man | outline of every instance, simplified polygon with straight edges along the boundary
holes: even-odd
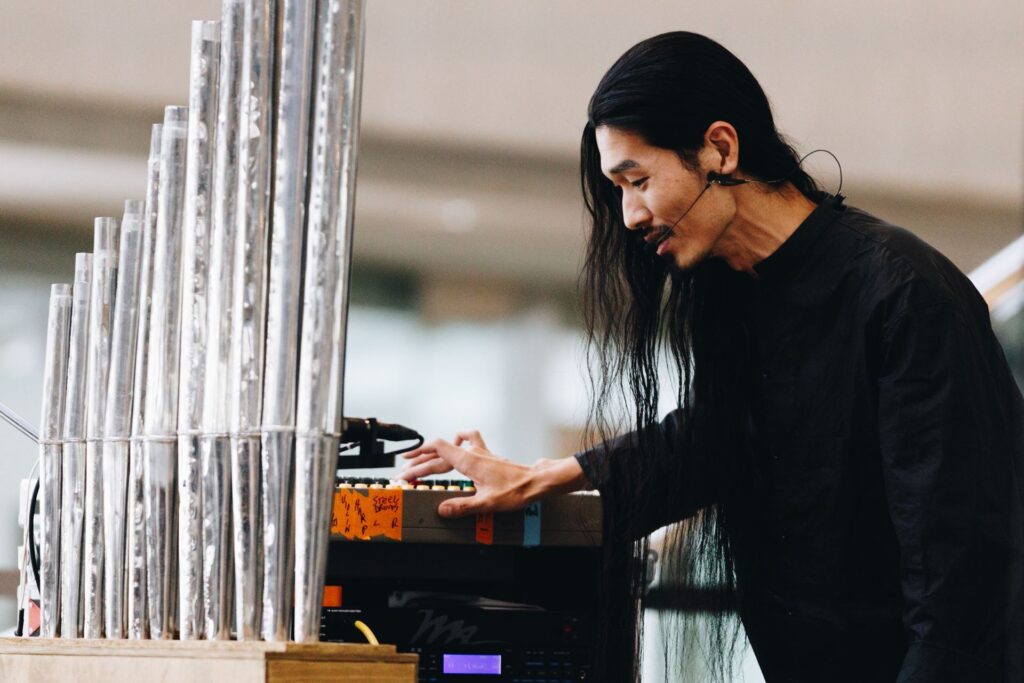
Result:
[[[602,491],[611,597],[607,599],[603,671],[611,682],[635,678],[635,643],[643,538],[659,526],[688,519],[673,535],[665,560],[679,578],[720,583],[740,617],[767,682],[841,681],[914,683],[1024,681],[1024,425],[1022,400],[991,329],[986,305],[971,283],[943,256],[910,234],[820,192],[775,127],[768,100],[749,70],[721,45],[692,33],[670,33],[634,45],[605,75],[591,100],[582,145],[582,185],[592,224],[584,275],[587,322],[595,362],[595,430],[602,444],[571,459],[520,466],[492,455],[477,432],[460,432],[453,443],[437,440],[409,454],[408,478],[457,469],[478,482],[476,496],[444,502],[439,513],[452,516],[518,508],[537,498],[592,486]],[[658,423],[658,352],[667,347],[680,373],[680,407]],[[621,389],[634,416],[634,432],[615,438],[605,417]],[[729,658],[728,639],[717,637],[719,656]],[[726,678],[729,662],[710,669]]]

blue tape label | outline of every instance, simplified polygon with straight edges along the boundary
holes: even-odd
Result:
[[[541,541],[541,505],[540,501],[534,501],[525,508],[523,512],[524,530],[523,547],[535,547],[540,545]]]

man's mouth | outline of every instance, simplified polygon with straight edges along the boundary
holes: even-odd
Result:
[[[670,237],[675,236],[672,228],[664,226],[659,228],[651,228],[643,237],[645,250],[652,255],[663,256],[667,247],[665,243]]]
[[[650,234],[646,235],[644,239],[652,248],[656,248],[672,236],[673,233],[671,228],[665,227],[656,230],[652,230]]]

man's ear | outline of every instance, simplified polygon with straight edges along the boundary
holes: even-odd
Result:
[[[728,175],[736,172],[738,168],[739,148],[738,134],[732,124],[724,121],[715,121],[707,129],[704,135],[705,148],[711,152],[708,156],[709,167],[724,175]]]

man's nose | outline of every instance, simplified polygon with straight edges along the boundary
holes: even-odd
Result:
[[[642,228],[650,224],[653,218],[651,213],[642,202],[627,194],[623,196],[623,202],[622,206],[624,223],[628,229],[633,230]]]

